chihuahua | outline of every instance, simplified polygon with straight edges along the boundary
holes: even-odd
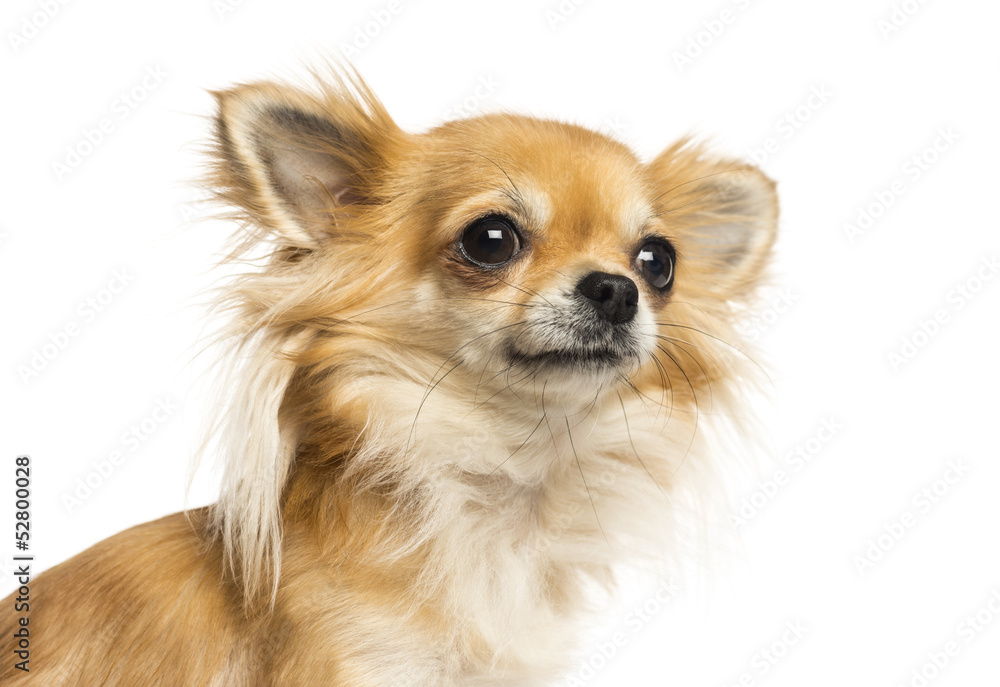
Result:
[[[742,394],[755,377],[739,339],[739,319],[765,274],[775,235],[778,204],[773,183],[752,165],[718,157],[686,138],[645,163],[615,139],[575,125],[514,114],[489,114],[448,122],[421,135],[403,132],[359,76],[336,72],[305,88],[266,82],[219,91],[208,183],[241,228],[231,257],[253,266],[223,287],[219,303],[227,323],[212,450],[225,468],[218,503],[127,529],[41,574],[31,586],[31,670],[15,667],[8,648],[0,672],[2,685],[165,687],[428,687],[551,684],[567,671],[597,589],[611,589],[622,565],[668,559],[686,544],[689,525],[702,519],[747,426]],[[0,631],[7,645],[18,628],[11,596],[0,610]]]

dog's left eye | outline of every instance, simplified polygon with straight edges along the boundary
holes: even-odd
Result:
[[[514,257],[520,248],[520,240],[516,231],[508,219],[498,216],[487,216],[474,221],[465,231],[461,243],[462,250],[467,259],[481,266],[492,267],[504,264]]]
[[[649,284],[658,290],[665,293],[672,287],[674,278],[675,251],[668,242],[661,240],[648,240],[641,247],[635,259],[635,267],[643,276]]]

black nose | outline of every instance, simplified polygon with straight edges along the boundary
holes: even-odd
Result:
[[[628,277],[601,272],[592,272],[583,278],[576,286],[577,291],[587,298],[589,302],[603,319],[615,325],[627,323],[633,319],[637,311],[638,297],[638,290],[636,284]]]

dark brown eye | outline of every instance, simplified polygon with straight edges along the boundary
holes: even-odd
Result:
[[[666,292],[672,287],[674,279],[674,269],[676,254],[671,244],[662,240],[656,239],[646,241],[639,250],[635,260],[636,268],[651,286],[662,292]]]
[[[513,258],[520,248],[520,239],[510,220],[499,216],[487,216],[474,221],[465,231],[461,241],[461,248],[466,258],[475,264],[486,267],[500,266]]]

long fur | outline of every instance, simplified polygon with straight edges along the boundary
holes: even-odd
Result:
[[[777,209],[772,183],[752,167],[715,157],[686,139],[645,164],[614,140],[572,125],[506,114],[452,122],[419,136],[402,132],[360,78],[327,74],[314,92],[265,82],[220,92],[210,185],[242,227],[231,258],[259,264],[233,281],[220,298],[218,312],[228,318],[211,446],[224,468],[223,490],[215,506],[130,529],[39,577],[31,622],[39,627],[33,671],[26,675],[0,665],[0,682],[13,685],[544,685],[566,670],[591,589],[610,587],[620,564],[685,556],[724,484],[720,476],[754,423],[742,399],[759,375],[736,336],[736,319],[762,278],[773,241]],[[634,329],[641,351],[623,366],[543,367],[529,362],[539,349],[574,344],[577,280],[592,269],[631,275],[642,292]],[[455,247],[464,227],[485,214],[501,212],[516,218],[532,241],[524,256],[503,271],[485,271],[465,262]],[[669,238],[678,252],[675,287],[665,296],[651,292],[633,270],[634,247],[651,233]],[[11,599],[6,600],[0,629],[9,637]]]

